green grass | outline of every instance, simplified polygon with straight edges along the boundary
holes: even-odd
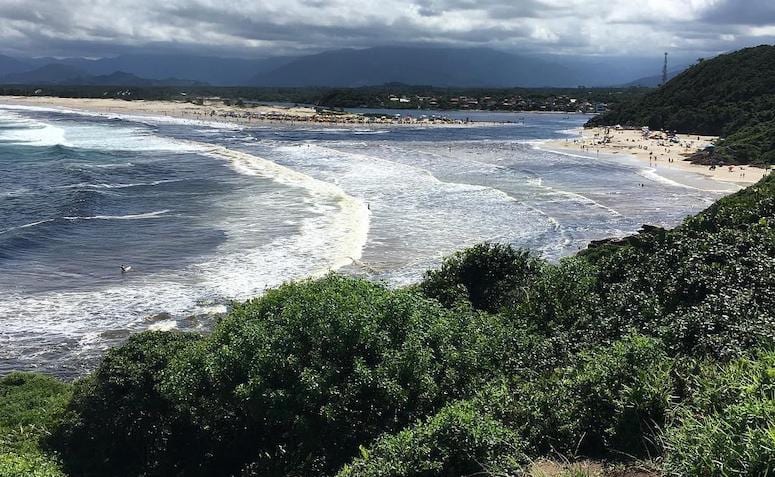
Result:
[[[41,441],[49,436],[51,431],[57,424],[63,410],[71,397],[71,386],[52,377],[37,374],[23,373],[14,373],[0,379],[0,477],[58,477],[63,475],[56,459],[41,449]]]

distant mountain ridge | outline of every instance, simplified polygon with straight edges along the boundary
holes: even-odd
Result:
[[[280,56],[261,59],[230,58],[190,55],[133,54],[101,59],[73,58],[14,58],[0,55],[0,83],[34,84],[42,81],[46,84],[70,83],[72,78],[103,78],[122,71],[144,80],[162,81],[172,78],[220,86],[309,86],[342,87],[372,86],[395,82],[406,84],[458,87],[535,87],[617,86],[659,71],[659,60],[625,57],[611,58],[513,54],[487,48],[466,48],[403,46],[384,46],[365,49],[345,49],[295,57]]]
[[[290,59],[283,57],[276,57],[262,60],[185,55],[162,55],[147,54],[143,55],[124,55],[116,57],[96,59],[76,58],[46,58],[20,59],[0,56],[0,83],[11,83],[28,84],[37,82],[38,73],[27,76],[15,76],[18,74],[29,73],[42,68],[72,68],[78,70],[79,74],[74,76],[97,77],[108,76],[118,72],[123,72],[146,80],[165,80],[169,78],[179,78],[178,82],[187,81],[198,84],[209,84],[226,86],[247,85],[256,74],[283,64]],[[68,74],[59,77],[44,75],[47,84],[67,82],[73,77],[68,70],[61,69]]]
[[[253,84],[260,86],[332,86],[357,87],[388,83],[423,84],[438,86],[479,87],[504,87],[521,86],[528,87],[577,86],[579,82],[578,75],[568,68],[542,59],[523,57],[484,48],[451,48],[378,47],[362,50],[337,50],[299,58],[268,72],[255,76]]]
[[[22,72],[31,69],[31,65],[24,61],[11,57],[3,55],[0,55],[0,77],[4,75]]]
[[[207,84],[202,82],[176,78],[150,79],[142,78],[130,73],[118,71],[105,75],[91,75],[80,69],[66,64],[47,64],[30,71],[8,74],[0,78],[0,82],[8,84],[64,85],[89,85],[112,86],[194,86]]]

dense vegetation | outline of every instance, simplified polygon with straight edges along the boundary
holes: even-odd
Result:
[[[613,125],[618,124],[635,127],[648,126],[653,129],[675,130],[684,133],[718,135],[724,138],[713,151],[696,158],[704,163],[751,164],[775,164],[775,69],[775,46],[764,45],[719,56],[710,60],[701,61],[676,77],[657,90],[638,98],[623,102],[607,113],[592,119],[589,125]]]
[[[516,111],[536,110],[577,111],[583,102],[592,103],[620,101],[642,94],[644,90],[638,88],[447,88],[392,84],[388,85],[356,88],[288,87],[230,87],[196,86],[179,87],[165,86],[122,86],[12,85],[0,86],[0,96],[7,95],[31,96],[39,95],[74,98],[116,98],[128,100],[195,100],[200,97],[218,97],[249,106],[256,102],[271,103],[275,102],[303,104],[332,108],[371,108],[453,110],[464,108],[471,109]],[[459,97],[477,100],[476,104],[461,103]],[[398,98],[405,98],[407,102],[401,102]],[[570,98],[576,100],[571,105]]]
[[[62,412],[69,401],[71,394],[71,386],[48,376],[30,374],[14,373],[0,379],[0,475],[6,477],[64,477],[56,460],[40,450],[40,440],[47,438],[57,425]]]
[[[337,475],[341,477],[402,476],[519,475],[537,458],[592,459],[626,463],[647,459],[664,475],[764,475],[775,471],[775,175],[724,199],[673,230],[652,229],[619,244],[606,244],[553,264],[508,246],[484,244],[451,256],[417,286],[395,290],[359,279],[335,275],[285,285],[234,308],[208,336],[174,332],[145,332],[108,353],[97,370],[71,387],[44,376],[14,374],[0,381],[0,422],[0,475],[60,475],[88,476]]]

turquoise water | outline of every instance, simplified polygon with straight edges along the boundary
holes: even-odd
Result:
[[[568,137],[587,118],[580,116],[521,114],[513,124],[460,127],[373,127],[273,126],[251,128],[159,118],[86,115],[60,111],[0,106],[0,373],[13,369],[44,369],[63,375],[79,375],[91,368],[106,348],[143,329],[185,329],[206,331],[231,300],[248,298],[286,281],[338,270],[398,285],[414,282],[443,255],[484,240],[512,243],[553,259],[573,253],[592,239],[629,234],[645,223],[670,226],[714,201],[724,188],[696,177],[663,177],[636,162],[554,153],[537,148],[541,139]],[[515,121],[513,115],[494,115],[485,120]],[[133,267],[129,273],[121,273],[121,264]]]

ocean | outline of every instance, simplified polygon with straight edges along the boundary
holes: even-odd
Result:
[[[415,282],[445,255],[482,241],[496,241],[530,249],[552,261],[574,253],[592,240],[630,234],[645,224],[673,226],[729,191],[726,186],[686,173],[666,174],[629,159],[551,152],[539,148],[544,139],[572,138],[587,118],[583,115],[475,113],[474,120],[507,122],[438,127],[380,126],[349,127],[269,124],[249,127],[164,118],[82,114],[71,111],[0,105],[0,375],[13,370],[40,370],[71,378],[90,371],[108,347],[119,344],[132,333],[149,329],[209,330],[233,300],[246,300],[285,282],[337,271],[400,286]],[[121,264],[132,268],[122,274]]]

